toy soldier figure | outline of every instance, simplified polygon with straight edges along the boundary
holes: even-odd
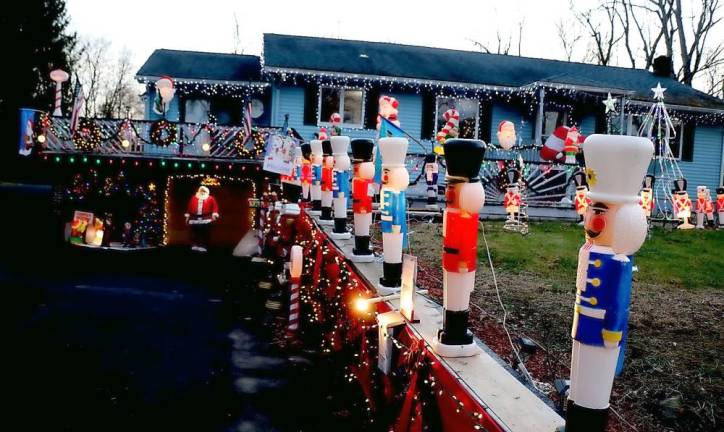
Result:
[[[348,239],[352,236],[347,229],[347,201],[350,194],[350,181],[349,177],[350,159],[347,152],[350,142],[349,136],[333,136],[331,139],[334,163],[333,203],[334,217],[334,227],[330,237],[337,239]]]
[[[310,195],[312,202],[312,206],[309,213],[315,216],[321,215],[321,190],[322,174],[323,152],[322,140],[310,140],[310,146],[312,154],[312,181],[310,191]]]
[[[322,142],[323,156],[321,190],[321,214],[319,222],[322,225],[333,225],[332,205],[334,174],[333,172],[334,162],[331,143],[328,139]]]
[[[674,181],[675,188],[672,192],[672,196],[674,213],[676,217],[682,219],[682,223],[677,226],[677,229],[690,229],[695,227],[689,221],[691,214],[692,203],[686,190],[687,186],[687,182],[686,179],[682,178]]]
[[[697,218],[696,229],[703,229],[705,228],[704,224],[706,220],[707,206],[707,190],[706,186],[697,186],[697,195],[696,208]]]
[[[298,175],[302,188],[302,201],[307,203],[310,202],[310,187],[313,180],[312,165],[312,153],[311,146],[308,142],[301,145],[302,159],[301,166],[298,167],[299,171]]]
[[[478,349],[468,328],[469,302],[470,294],[474,287],[477,262],[478,215],[484,203],[485,195],[479,176],[479,172],[485,152],[485,145],[481,140],[449,139],[444,144],[444,151],[447,163],[446,182],[446,207],[443,214],[443,249],[442,260],[443,268],[444,308],[443,327],[438,333],[438,338],[433,344],[433,348],[439,355],[447,357],[459,357],[475,355]]]
[[[717,201],[718,223],[718,228],[720,229],[724,228],[724,187],[719,187],[716,189],[717,195]]]
[[[438,156],[435,152],[426,155],[423,169],[427,186],[427,200],[426,209],[438,211],[439,207],[437,202],[438,188],[438,177],[439,173]]]
[[[379,149],[382,159],[382,169],[380,199],[380,221],[383,243],[383,276],[379,282],[380,293],[384,295],[398,291],[401,285],[402,263],[402,251],[406,230],[406,196],[405,191],[409,184],[409,174],[404,164],[408,143],[406,138],[393,137],[379,138]]]
[[[588,188],[585,174],[583,170],[578,170],[573,175],[574,182],[576,186],[576,190],[574,200],[574,205],[576,212],[579,216],[579,224],[583,226],[584,220],[584,215],[590,202],[588,195]]]
[[[375,257],[370,249],[370,227],[372,220],[372,197],[370,189],[375,170],[374,163],[372,162],[374,146],[374,142],[370,139],[354,139],[351,143],[353,157],[352,162],[353,170],[352,193],[353,202],[355,245],[350,258],[353,262],[372,262]]]
[[[642,188],[640,194],[640,204],[644,211],[647,218],[650,218],[652,213],[654,204],[653,189],[655,181],[655,177],[653,175],[647,174],[644,179]]]
[[[506,172],[507,183],[503,203],[508,215],[507,222],[516,222],[522,201],[519,186],[519,172],[516,168],[510,167]]]
[[[622,350],[626,340],[633,267],[631,257],[642,245],[647,235],[647,220],[639,203],[638,191],[654,152],[653,144],[647,138],[612,135],[592,135],[584,142],[583,147],[591,201],[585,216],[586,241],[579,252],[572,334],[573,341],[571,371],[571,384],[566,416],[566,432],[604,432],[607,423],[610,395],[615,374],[622,364]]]

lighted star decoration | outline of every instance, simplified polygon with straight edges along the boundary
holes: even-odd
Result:
[[[152,182],[150,183],[149,183],[148,187],[149,191],[155,191],[156,187],[156,185]]]
[[[661,101],[663,101],[664,97],[664,93],[667,89],[661,87],[660,82],[659,82],[655,88],[651,88],[651,89],[654,93],[654,100]]]
[[[603,103],[605,106],[605,113],[607,114],[610,112],[615,112],[615,105],[617,101],[617,99],[616,98],[612,98],[611,93],[608,93],[607,99],[604,100]]]

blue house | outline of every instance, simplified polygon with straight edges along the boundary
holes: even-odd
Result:
[[[460,136],[497,144],[496,127],[503,120],[512,121],[522,142],[518,154],[532,164],[541,163],[537,149],[559,125],[576,125],[582,134],[603,133],[636,134],[642,117],[652,105],[651,89],[659,83],[666,88],[665,101],[678,133],[670,145],[688,182],[690,194],[695,194],[696,185],[706,185],[712,190],[722,184],[724,159],[724,101],[683,85],[672,78],[670,61],[659,59],[653,71],[396,44],[272,34],[264,34],[263,57],[156,49],[138,72],[137,79],[147,84],[147,118],[154,119],[158,117],[151,109],[154,93],[153,81],[167,74],[175,79],[178,94],[166,117],[181,122],[204,123],[212,113],[220,124],[241,124],[242,108],[251,102],[253,123],[260,126],[280,126],[286,121],[303,139],[311,139],[321,126],[327,126],[331,113],[342,114],[344,133],[352,137],[374,137],[379,95],[394,96],[399,102],[399,118],[402,127],[411,137],[410,152],[423,154],[431,149],[435,133],[443,125],[442,114],[451,106],[460,112]],[[615,113],[606,114],[602,102],[609,93],[618,100]],[[510,159],[510,153],[502,150],[488,151],[485,159]]]

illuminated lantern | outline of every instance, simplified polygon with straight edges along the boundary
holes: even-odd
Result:
[[[427,189],[427,201],[426,208],[430,210],[440,210],[437,202],[438,188],[439,165],[438,162],[438,154],[433,152],[425,156],[425,162],[423,168]]]
[[[321,214],[319,222],[322,225],[333,225],[333,217],[332,208],[334,175],[333,171],[334,167],[334,158],[332,152],[331,140],[322,140],[323,157],[321,173],[322,173],[321,184]]]
[[[380,280],[379,290],[383,295],[399,291],[401,283],[402,263],[402,249],[406,234],[406,190],[409,184],[409,175],[404,163],[408,145],[408,139],[397,137],[385,137],[379,139],[378,145],[382,160],[382,169],[380,197],[380,224],[383,242],[383,276]]]
[[[497,136],[500,147],[505,150],[509,150],[515,145],[517,138],[514,123],[505,120],[500,122],[498,127]]]
[[[571,369],[571,382],[566,415],[566,432],[602,432],[606,429],[611,391],[615,374],[620,371],[623,359],[622,350],[626,340],[633,266],[631,257],[641,246],[646,238],[648,226],[644,212],[639,203],[638,191],[654,152],[653,144],[647,138],[616,135],[592,135],[586,139],[583,146],[591,203],[586,213],[584,224],[587,240],[579,251],[572,335],[573,341]]]
[[[508,221],[517,221],[518,215],[522,201],[519,186],[520,172],[515,168],[510,168],[506,171],[507,183],[503,203],[508,215]]]
[[[375,172],[374,162],[372,162],[374,146],[373,139],[355,139],[351,141],[353,174],[352,189],[352,201],[354,224],[355,244],[350,259],[354,262],[371,262],[375,259],[370,247],[370,227],[372,220],[372,197],[370,188]]]
[[[442,255],[443,273],[443,305],[444,309],[443,326],[433,344],[433,349],[440,355],[446,357],[463,357],[477,354],[479,349],[473,340],[472,334],[468,329],[469,302],[470,294],[474,288],[477,263],[477,248],[479,213],[485,202],[485,193],[479,177],[479,173],[485,151],[485,143],[479,140],[449,139],[443,144],[447,167],[446,207],[443,216],[443,251]]]
[[[321,190],[322,174],[323,152],[322,140],[311,140],[310,145],[312,157],[311,159],[312,179],[310,194],[312,202],[312,207],[309,213],[315,216],[321,216]]]
[[[718,187],[716,191],[717,193],[717,201],[718,223],[719,229],[724,228],[724,187]]]
[[[652,213],[654,204],[653,189],[655,181],[655,177],[653,175],[647,174],[644,179],[641,191],[640,192],[640,204],[643,209],[645,213],[647,218],[650,218]]]
[[[704,224],[706,219],[707,201],[711,201],[707,199],[707,190],[706,186],[701,186],[697,186],[697,190],[696,213],[697,218],[696,229],[705,229]]]
[[[672,192],[672,197],[674,213],[677,218],[681,219],[681,223],[677,227],[677,229],[691,229],[695,227],[690,223],[689,218],[691,217],[692,203],[687,191],[686,192],[687,184],[686,179],[682,178],[674,181],[674,186],[675,188]]]
[[[298,175],[302,189],[302,202],[310,202],[310,187],[313,179],[312,166],[312,161],[311,163],[312,155],[311,146],[308,142],[301,145],[301,163],[298,167]]]
[[[290,253],[290,264],[289,268],[290,280],[289,278],[290,291],[289,320],[287,330],[288,337],[292,337],[298,332],[300,315],[300,282],[303,266],[303,248],[299,245],[292,245]]]
[[[576,164],[576,156],[579,150],[579,141],[580,135],[576,127],[574,126],[568,130],[564,144],[565,163],[570,164]]]
[[[347,152],[350,142],[349,137],[343,136],[332,136],[331,141],[334,163],[333,205],[334,219],[334,227],[330,237],[337,239],[349,239],[351,235],[347,228],[347,201],[350,195],[350,181],[349,172],[351,161]]]
[[[581,225],[583,224],[584,218],[587,208],[590,203],[590,199],[588,197],[588,187],[586,181],[585,171],[579,170],[573,174],[573,178],[576,188],[574,200],[574,207],[576,212],[579,216]]]

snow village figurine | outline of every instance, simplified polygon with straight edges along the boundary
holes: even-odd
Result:
[[[611,390],[615,374],[619,372],[623,362],[623,347],[626,340],[632,277],[632,256],[642,245],[647,235],[648,226],[644,211],[639,204],[638,190],[654,153],[653,145],[648,138],[613,135],[592,135],[583,143],[583,148],[591,202],[585,217],[586,241],[579,251],[572,335],[573,340],[570,390],[567,408],[565,432],[603,432],[606,428]]]
[[[405,192],[409,183],[409,175],[404,163],[409,141],[405,138],[393,137],[379,138],[378,146],[382,159],[382,171],[380,197],[380,221],[383,244],[383,276],[380,280],[379,290],[382,295],[390,294],[399,290],[401,285],[402,263],[402,250],[407,232],[406,225],[406,196]]]
[[[706,220],[707,212],[707,201],[710,205],[710,199],[707,198],[707,190],[706,186],[701,186],[697,186],[696,216],[697,218],[696,229],[704,229]]]
[[[210,234],[211,224],[219,218],[219,206],[207,187],[202,185],[198,189],[195,195],[189,201],[185,215],[185,219],[191,230],[191,238],[192,250],[202,252],[207,251]]]
[[[565,156],[565,163],[570,164],[576,164],[576,156],[578,153],[580,144],[579,139],[580,135],[575,125],[568,130],[564,143],[564,147],[563,149]]]
[[[353,159],[352,160],[353,172],[352,191],[355,243],[350,259],[354,262],[371,262],[375,259],[370,247],[370,227],[372,220],[372,192],[370,188],[375,170],[372,160],[374,148],[374,142],[370,139],[353,139],[351,143]]]
[[[479,176],[479,172],[485,152],[485,144],[481,140],[449,139],[444,143],[444,152],[447,163],[446,182],[446,207],[443,214],[443,250],[442,257],[443,271],[444,307],[443,328],[439,330],[437,339],[433,342],[433,349],[440,355],[446,357],[461,357],[475,355],[479,349],[473,340],[472,333],[468,330],[469,298],[474,287],[477,262],[478,215],[484,203],[485,195]]]
[[[506,223],[511,222],[517,222],[519,212],[522,200],[521,197],[519,185],[519,179],[520,175],[518,170],[511,166],[506,172],[506,177],[507,181],[506,186],[506,192],[504,196],[503,204],[508,215]]]
[[[686,179],[682,178],[674,181],[675,188],[672,192],[672,197],[674,213],[675,217],[681,219],[682,222],[677,226],[677,229],[690,229],[694,228],[694,225],[690,223],[689,219],[691,216],[692,203],[687,191],[687,183]]]
[[[724,187],[719,187],[716,189],[717,195],[717,201],[718,223],[718,228],[720,229],[724,228]]]
[[[517,138],[515,129],[515,125],[509,121],[505,120],[500,122],[498,126],[497,137],[500,147],[505,150],[509,150],[516,144]]]
[[[334,167],[334,160],[332,152],[331,140],[322,140],[323,155],[322,170],[321,193],[321,214],[319,222],[322,225],[333,225],[332,203],[333,197],[333,189],[334,175],[333,171]]]
[[[586,176],[584,170],[578,170],[573,174],[573,178],[576,188],[574,200],[574,205],[576,213],[579,215],[579,224],[583,225],[585,215],[587,208],[590,203],[590,199],[588,197],[588,187],[586,181]]]
[[[352,236],[347,229],[347,203],[350,193],[350,179],[349,175],[350,163],[348,152],[350,141],[349,137],[345,136],[332,136],[331,141],[334,162],[333,197],[334,227],[330,236],[335,239],[348,239]]]
[[[311,146],[308,142],[301,145],[302,159],[301,166],[299,166],[299,172],[298,177],[299,177],[302,189],[302,201],[306,203],[310,202],[310,188],[313,180],[312,167],[312,153]]]
[[[310,140],[310,146],[312,154],[312,181],[310,189],[310,194],[312,206],[309,212],[312,215],[317,216],[321,216],[321,190],[322,174],[323,152],[322,140]]]
[[[647,174],[644,179],[640,193],[640,199],[639,203],[644,211],[647,218],[650,218],[653,210],[654,203],[653,190],[655,181],[655,177],[651,174]]]

